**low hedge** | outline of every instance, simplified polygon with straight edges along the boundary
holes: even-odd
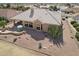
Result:
[[[72,24],[78,23],[75,21],[71,21],[71,25]]]
[[[79,33],[79,24],[75,21],[71,21],[71,24],[74,26],[72,27],[76,27],[75,28]]]
[[[77,29],[76,30],[79,32],[79,26],[75,28]]]
[[[76,21],[72,21],[71,23],[73,26],[73,28],[74,26],[77,31],[75,35],[75,36],[77,39],[78,42],[79,40],[79,25]]]
[[[78,23],[74,23],[73,25],[75,28],[79,27],[79,24]]]

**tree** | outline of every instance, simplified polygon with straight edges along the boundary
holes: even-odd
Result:
[[[62,33],[62,30],[60,26],[52,26],[54,25],[50,26],[48,29],[48,32],[51,37],[55,39],[60,37]]]
[[[78,33],[77,31],[75,36],[79,42],[79,31]]]
[[[54,6],[53,9],[55,11],[59,10],[58,9],[57,6]]]
[[[10,8],[10,4],[8,4],[10,3],[6,4],[6,8]]]
[[[66,6],[68,6],[70,8],[73,6],[69,3],[67,3]]]
[[[0,21],[0,27],[6,28],[5,27],[6,23],[7,25],[6,21],[2,20],[4,21]]]
[[[57,11],[58,10],[57,6],[49,6],[49,10],[52,10]]]
[[[4,28],[7,23],[7,19],[3,17],[0,17],[0,27],[3,27]]]

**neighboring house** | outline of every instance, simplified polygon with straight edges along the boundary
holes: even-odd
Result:
[[[18,11],[10,9],[0,9],[0,16],[5,17],[9,20],[10,18],[22,12],[20,11]]]
[[[73,6],[75,7],[65,9],[66,12],[71,12],[72,13],[73,11],[74,14],[79,12],[79,6]]]
[[[11,18],[10,19],[16,22],[21,21],[24,26],[30,27],[38,30],[43,30],[41,31],[47,32],[50,25],[55,25],[60,26],[61,24],[61,13],[56,11],[50,11],[47,9],[33,8],[32,8],[28,10],[23,12],[23,13],[17,15]]]

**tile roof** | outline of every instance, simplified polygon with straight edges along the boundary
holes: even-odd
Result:
[[[34,8],[35,9],[30,9],[26,11],[25,11],[22,13],[11,18],[12,20],[16,20],[29,21],[33,21],[38,19],[40,22],[50,24],[60,25],[61,23],[61,13],[56,11],[49,11],[48,9],[44,9]]]

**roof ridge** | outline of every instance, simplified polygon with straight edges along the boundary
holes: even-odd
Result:
[[[46,12],[48,12],[48,14],[55,19],[56,22],[60,24],[60,22],[56,20],[56,19],[50,12],[49,13],[45,8]]]

